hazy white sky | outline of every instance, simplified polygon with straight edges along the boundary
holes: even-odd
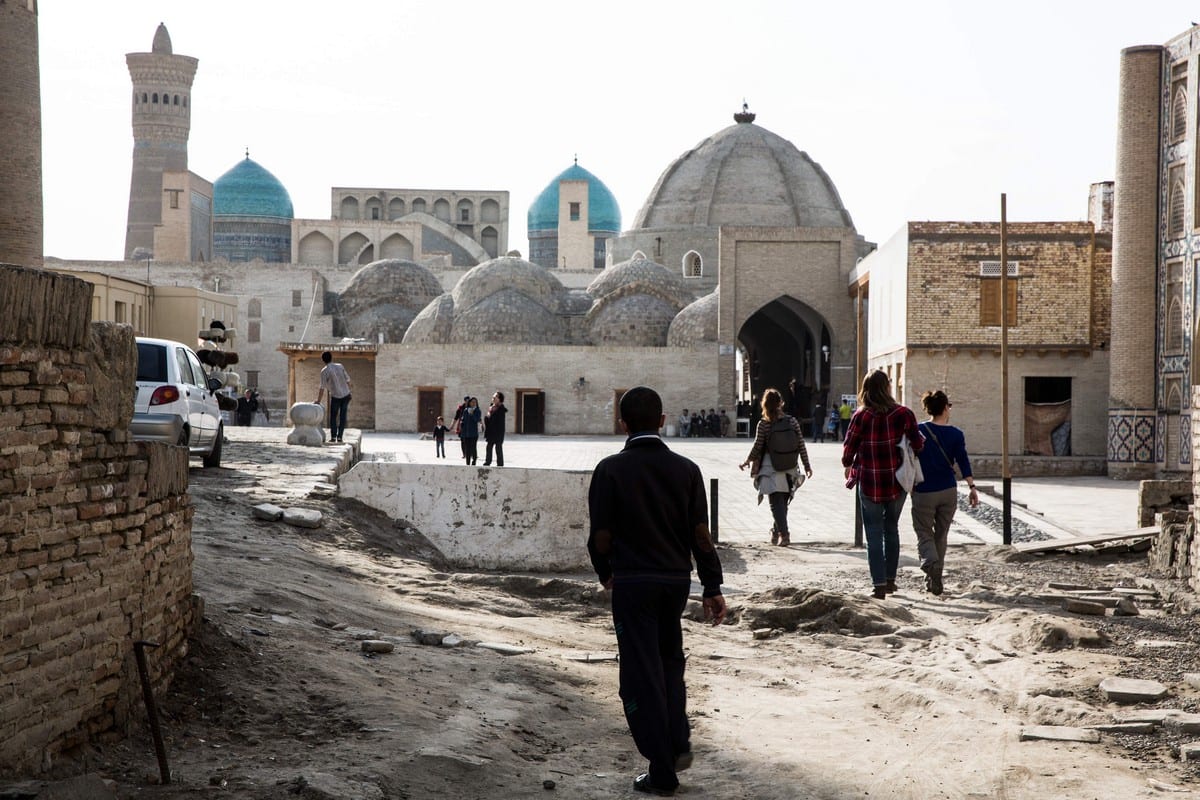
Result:
[[[198,57],[189,152],[190,169],[212,181],[241,160],[245,149],[289,189],[297,217],[329,218],[332,186],[509,190],[511,203],[509,247],[528,255],[524,216],[533,199],[575,156],[614,191],[627,229],[660,174],[678,156],[728,124],[745,97],[762,125],[806,151],[831,176],[861,235],[881,243],[907,220],[999,218],[999,194],[1007,191],[1010,220],[1083,220],[1089,183],[1113,179],[1119,51],[1135,44],[1161,44],[1187,29],[1200,7],[1180,0],[1010,0],[1004,3],[873,0],[814,3],[807,0],[536,2],[444,2],[288,0],[40,0],[46,254],[63,258],[121,259],[132,153],[130,85],[124,54],[149,51],[156,26],[165,21],[176,53]]]

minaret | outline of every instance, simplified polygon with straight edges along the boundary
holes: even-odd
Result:
[[[1122,50],[1119,81],[1117,152],[1113,229],[1110,373],[1107,445],[1108,477],[1124,479],[1152,477],[1155,469],[1156,397],[1156,277],[1157,273],[1159,144],[1163,47],[1139,46]]]
[[[0,262],[24,266],[41,266],[43,262],[43,234],[42,157],[37,7],[35,0],[0,3],[0,77],[0,140],[4,143],[0,150]]]
[[[147,257],[153,252],[155,226],[161,223],[162,175],[164,171],[187,171],[187,145],[190,128],[191,88],[198,62],[196,58],[173,54],[170,37],[165,25],[160,23],[155,34],[151,53],[128,53],[126,58],[133,85],[132,122],[134,141],[131,182],[124,259]]]

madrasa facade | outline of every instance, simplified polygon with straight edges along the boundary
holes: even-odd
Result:
[[[858,335],[866,309],[848,293],[847,280],[857,261],[874,247],[858,235],[830,177],[807,154],[757,123],[744,106],[731,125],[706,138],[668,164],[629,229],[623,230],[615,198],[601,180],[576,162],[554,178],[528,208],[529,260],[508,249],[508,192],[333,187],[329,219],[296,219],[284,182],[247,155],[213,183],[188,171],[186,154],[197,59],[174,54],[165,26],[158,26],[150,53],[127,55],[133,85],[134,157],[124,262],[47,260],[47,266],[81,275],[146,282],[150,297],[158,286],[192,286],[236,298],[240,378],[276,408],[315,398],[322,350],[333,350],[354,378],[353,426],[393,431],[429,431],[437,415],[450,415],[461,398],[505,391],[515,433],[596,434],[617,432],[617,399],[631,386],[647,383],[660,391],[669,417],[685,407],[727,408],[778,386],[798,416],[808,416],[814,403],[855,391]]]

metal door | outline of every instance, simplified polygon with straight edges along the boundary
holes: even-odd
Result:
[[[432,432],[435,426],[437,417],[443,415],[443,404],[444,388],[418,388],[418,413],[417,428],[418,432]]]

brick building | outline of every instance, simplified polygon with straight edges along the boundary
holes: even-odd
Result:
[[[1023,465],[1022,475],[1037,471],[1100,472],[1104,467],[1110,343],[1111,237],[1106,216],[1091,222],[1010,222],[1007,232],[1010,455],[1033,457]],[[866,366],[889,372],[899,400],[919,412],[921,393],[943,388],[955,403],[953,422],[964,429],[972,453],[1001,452],[1000,353],[1001,333],[1000,226],[998,222],[911,222],[858,265],[853,291],[869,290]],[[1111,185],[1099,184],[1092,195],[1103,199]],[[1039,465],[1038,457],[1054,461]]]

